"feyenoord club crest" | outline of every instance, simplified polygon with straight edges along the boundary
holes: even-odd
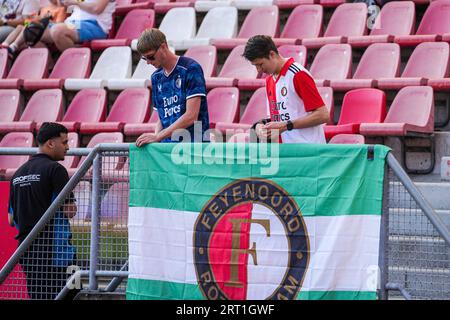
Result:
[[[287,88],[286,87],[282,87],[281,92],[282,96],[286,96],[287,94]]]
[[[231,299],[235,300],[244,299],[273,299],[277,300],[296,299],[301,288],[308,267],[310,255],[308,232],[299,207],[292,197],[282,188],[271,180],[253,178],[234,181],[223,188],[204,205],[194,227],[194,259],[198,284],[205,298],[213,300]]]
[[[176,86],[178,89],[182,87],[181,86],[182,81],[180,77],[179,76],[176,80]]]

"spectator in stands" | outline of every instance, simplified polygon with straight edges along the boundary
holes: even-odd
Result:
[[[25,20],[37,15],[39,10],[40,6],[39,0],[0,0],[0,42],[1,44],[16,27],[25,23]]]
[[[31,19],[27,19],[28,22],[40,21],[42,19],[48,17],[50,18],[50,22],[47,28],[51,28],[54,23],[59,23],[63,22],[67,17],[67,8],[61,5],[59,0],[49,0],[49,5],[41,8],[38,17]],[[4,42],[1,44],[5,47],[7,47],[10,54],[12,54],[24,48],[25,42],[23,32],[25,25],[18,25],[13,32],[11,32]]]
[[[60,52],[75,46],[75,44],[98,39],[106,39],[112,26],[113,20],[112,16],[115,9],[115,0],[59,0],[61,4],[67,7],[73,6],[73,11],[69,17],[62,23],[55,24],[50,28],[45,31],[41,39],[44,44],[54,44]]]
[[[38,153],[18,169],[12,178],[10,184],[9,213],[8,217],[10,225],[15,225],[19,231],[17,237],[19,244],[23,242],[67,183],[69,179],[67,171],[62,165],[57,162],[63,160],[68,149],[67,129],[62,125],[55,123],[44,123],[38,133],[37,138],[39,149]],[[75,249],[71,244],[71,235],[69,221],[76,213],[77,209],[72,193],[65,201],[61,208],[39,234],[21,257],[20,262],[26,276],[28,293],[31,299],[54,299],[65,285],[68,277],[68,267],[74,265],[75,259]],[[76,291],[72,291],[69,297],[73,297]]]
[[[165,35],[158,28],[144,30],[138,41],[137,49],[145,61],[158,69],[151,75],[152,95],[153,105],[159,116],[156,127],[155,133],[143,133],[136,141],[136,145],[140,147],[148,143],[161,142],[174,142],[209,141],[209,137],[205,137],[205,133],[209,128],[209,118],[207,105],[205,80],[202,68],[196,61],[190,58],[177,56],[169,50]]]
[[[266,107],[267,118],[259,121],[253,126],[259,139],[263,141],[275,141],[291,143],[326,143],[323,126],[329,119],[329,113],[318,91],[311,74],[302,66],[295,62],[293,58],[285,58],[280,55],[273,41],[269,36],[258,35],[249,39],[246,45],[243,56],[253,64],[259,72],[269,74],[266,80],[266,90],[268,99]]]

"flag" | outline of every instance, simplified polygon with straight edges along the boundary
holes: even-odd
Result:
[[[205,144],[180,144],[152,144],[140,149],[134,146],[130,147],[130,194],[128,227],[129,235],[129,275],[127,287],[127,299],[250,299],[254,300],[267,299],[376,299],[379,274],[378,267],[385,157],[390,149],[384,146],[352,145],[246,144],[217,143]]]

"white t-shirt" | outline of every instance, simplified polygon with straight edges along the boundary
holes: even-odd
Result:
[[[296,119],[305,117],[314,110],[325,105],[318,91],[314,81],[310,73],[302,66],[295,62],[293,58],[290,58],[283,67],[280,73],[276,79],[271,75],[266,78],[267,108],[267,116],[271,118],[271,121],[285,121],[289,120],[293,121]],[[298,129],[294,129],[290,131],[284,131],[281,135],[280,143],[313,143],[322,144],[326,143],[324,132],[323,125],[313,126],[313,127]]]
[[[115,0],[110,0],[103,12],[98,15],[87,12],[81,9],[78,6],[74,6],[73,12],[72,12],[71,16],[66,19],[66,22],[78,21],[83,20],[93,20],[97,21],[100,26],[105,33],[109,33],[112,26],[112,16],[115,9]],[[90,3],[95,2],[98,0],[84,0],[84,3]]]

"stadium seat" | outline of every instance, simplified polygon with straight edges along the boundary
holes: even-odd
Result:
[[[402,46],[415,46],[423,42],[429,42],[440,41],[444,36],[447,37],[450,33],[450,0],[440,0],[431,2],[425,12],[415,35],[395,36],[394,42],[398,43]]]
[[[415,22],[415,4],[411,1],[392,1],[385,4],[378,15],[371,30],[370,35],[366,36],[353,36],[348,38],[348,43],[352,45],[352,47],[365,47],[374,43],[382,43],[393,42],[395,36],[407,36],[414,32]]]
[[[342,4],[346,3],[346,0],[320,0],[319,3],[324,7],[336,7],[341,5]]]
[[[196,0],[194,6],[196,11],[199,12],[206,12],[214,8],[219,7],[227,7],[232,6],[233,0]]]
[[[224,49],[229,50],[239,45],[245,45],[249,38],[255,35],[266,35],[277,38],[279,30],[279,11],[277,6],[268,6],[266,7],[257,7],[250,10],[245,19],[242,25],[237,38],[229,39],[213,39],[212,43],[219,49]]]
[[[377,86],[377,79],[382,78],[393,78],[398,77],[400,68],[400,45],[393,43],[374,43],[367,48],[361,58],[352,79],[336,80],[331,81],[330,85],[335,90],[348,90],[360,88],[368,88]]]
[[[9,180],[14,174],[17,169],[29,159],[29,155],[17,155],[13,156],[9,155],[0,155],[0,175],[3,180]],[[6,134],[0,142],[0,148],[11,147],[21,147],[28,148],[34,146],[34,140],[32,132],[12,132],[7,134]]]
[[[178,49],[183,50],[196,46],[205,45],[210,45],[213,39],[217,38],[222,39],[230,39],[236,37],[238,26],[238,10],[234,7],[217,7],[209,11],[204,18],[195,37],[196,38],[184,40],[179,44]]]
[[[16,121],[0,122],[0,133],[17,132],[33,132],[35,129],[37,124],[48,121],[53,122],[61,120],[63,112],[63,94],[61,89],[44,89],[35,92],[29,101],[18,122]]]
[[[273,5],[274,0],[233,0],[233,4],[237,9],[242,10],[250,10],[254,8],[260,7],[269,6]]]
[[[114,38],[114,39],[91,40],[91,46],[92,50],[97,51],[101,51],[109,47],[116,46],[130,46],[132,39],[138,39],[141,34],[145,29],[154,27],[155,18],[155,14],[154,10],[150,9],[136,9],[131,11],[126,15],[119,28]]]
[[[328,143],[331,144],[365,144],[365,139],[363,135],[359,134],[338,134],[334,136],[333,136]]]
[[[40,79],[48,77],[48,71],[49,51],[45,48],[29,48],[22,51],[17,58],[10,70],[6,79],[0,79],[0,89],[20,89],[23,85],[24,79]]]
[[[0,49],[0,79],[2,79],[6,77],[8,70],[8,54],[7,49],[1,48]]]
[[[325,125],[324,130],[327,141],[337,134],[359,134],[361,123],[382,123],[386,115],[386,96],[384,92],[378,89],[372,88],[364,88],[349,91],[345,94],[342,105],[340,116],[337,125]]]
[[[225,87],[221,88],[215,88],[208,92],[207,97],[208,109],[210,128],[213,129],[215,128],[217,122],[228,122],[237,123],[239,120],[239,104],[240,98],[239,89],[235,87]]]
[[[108,79],[106,82],[106,87],[110,90],[117,90],[121,91],[127,88],[147,88],[151,86],[151,76],[156,69],[153,65],[149,64],[142,59],[140,59],[133,74],[131,78],[119,79]]]
[[[218,87],[228,87],[237,85],[239,79],[256,79],[258,75],[256,68],[248,61],[242,56],[245,46],[243,45],[239,45],[233,49],[227,58],[218,76],[219,77],[214,77],[206,78],[206,85],[207,89]]]
[[[110,224],[121,225],[126,227],[128,222],[129,194],[129,182],[119,182],[113,184],[108,190],[101,201],[100,206],[100,222]]]
[[[9,122],[16,121],[19,117],[19,110],[22,100],[19,89],[2,89],[0,92],[0,122]]]
[[[25,79],[23,86],[25,90],[54,89],[58,88],[62,89],[67,78],[75,78],[84,79],[88,77],[91,71],[91,52],[89,48],[69,48],[62,52],[53,69],[48,78],[49,79]]]
[[[61,122],[60,123],[65,126],[70,131],[78,131],[82,123],[87,122],[99,122],[104,121],[106,110],[106,91],[103,89],[83,89],[77,93],[69,106]]]
[[[132,67],[132,58],[131,49],[128,47],[122,46],[124,47],[110,47],[104,50],[96,63],[89,79],[78,79],[70,78],[66,79],[64,86],[66,90],[79,90],[87,88],[104,88],[108,84],[106,80],[113,79],[123,79],[130,78]]]
[[[229,138],[227,142],[232,143],[249,143],[250,141],[250,133],[248,132],[240,132],[235,134],[234,134]]]
[[[190,47],[185,53],[184,56],[191,58],[198,62],[202,68],[205,77],[211,77],[216,76],[217,72],[217,51],[216,47],[211,45],[205,46]]]
[[[158,3],[162,2],[163,3],[171,1],[169,0],[136,0],[138,1],[132,0],[116,0],[116,7],[114,13],[117,16],[121,16],[125,15],[129,12],[136,9],[151,9],[154,7],[154,3]]]
[[[429,173],[433,170],[435,161],[434,148],[434,141],[432,135],[434,132],[434,100],[433,89],[428,86],[410,86],[401,89],[395,97],[389,109],[389,111],[383,123],[362,123],[360,127],[360,133],[366,136],[377,136],[381,137],[392,136],[400,138],[402,147],[402,161],[407,171],[417,173]],[[431,159],[429,168],[421,170],[413,170],[409,169],[406,163],[406,153],[409,149],[405,143],[406,137],[424,138],[430,141],[430,146],[427,148],[431,155]]]
[[[154,5],[154,9],[157,14],[164,14],[168,12],[170,10],[174,8],[194,7],[195,0],[173,0],[175,1],[167,2],[163,2],[155,3]]]
[[[82,221],[90,218],[92,205],[91,200],[92,189],[90,181],[79,181],[73,190],[74,197],[76,201],[77,209],[77,213],[75,217],[78,221]],[[69,168],[65,167],[68,169],[71,169]]]
[[[318,4],[319,2],[319,0],[274,0],[274,4],[278,6],[280,10],[281,9],[293,9],[297,7],[298,6],[303,5]]]
[[[350,44],[328,44],[320,48],[313,61],[309,70],[313,77],[317,86],[328,86],[331,80],[338,80],[347,79],[351,76],[352,60],[352,50]]]
[[[334,102],[333,89],[330,87],[317,87],[318,91],[324,102],[328,110],[330,119],[328,123],[327,124],[333,125],[334,123]]]
[[[366,18],[367,20],[367,5],[364,3],[345,3],[338,6],[334,12],[330,20],[323,37],[317,38],[304,38],[300,43],[308,48],[319,48],[327,44],[332,44],[345,43],[348,37],[366,35],[367,31]]]
[[[70,168],[74,168],[78,165],[79,157],[75,156],[65,156],[65,158],[63,161],[59,161],[59,163],[63,165],[66,169]],[[74,148],[78,148],[80,144],[79,137],[77,133],[73,132],[69,132],[68,135],[68,142],[69,150]],[[77,211],[77,216],[78,214],[78,209]],[[77,206],[78,208],[78,204],[77,202]]]
[[[249,101],[240,119],[239,123],[223,122],[217,122],[215,128],[215,129],[219,131],[224,135],[230,136],[231,135],[240,132],[248,132],[251,128],[254,123],[262,119],[267,118],[267,103],[266,88],[259,88],[254,92]]]
[[[440,79],[445,78],[448,74],[449,50],[449,44],[444,42],[425,42],[419,44],[414,50],[410,57],[400,78],[379,78],[377,86],[382,89],[397,89],[407,86],[427,85],[428,79]]]
[[[153,110],[147,123],[126,123],[124,127],[124,134],[127,136],[138,136],[142,134],[143,133],[151,132],[155,132],[155,130],[156,124],[159,119],[158,111],[154,110]]]
[[[323,13],[323,8],[321,5],[301,5],[295,8],[290,15],[279,38],[274,38],[274,43],[278,46],[286,44],[300,44],[302,38],[316,38],[320,37],[322,33]]]
[[[80,134],[94,134],[102,132],[122,132],[125,123],[144,123],[149,117],[150,90],[143,88],[129,88],[122,91],[114,102],[109,114],[104,122],[86,122],[82,123],[79,130]]]

